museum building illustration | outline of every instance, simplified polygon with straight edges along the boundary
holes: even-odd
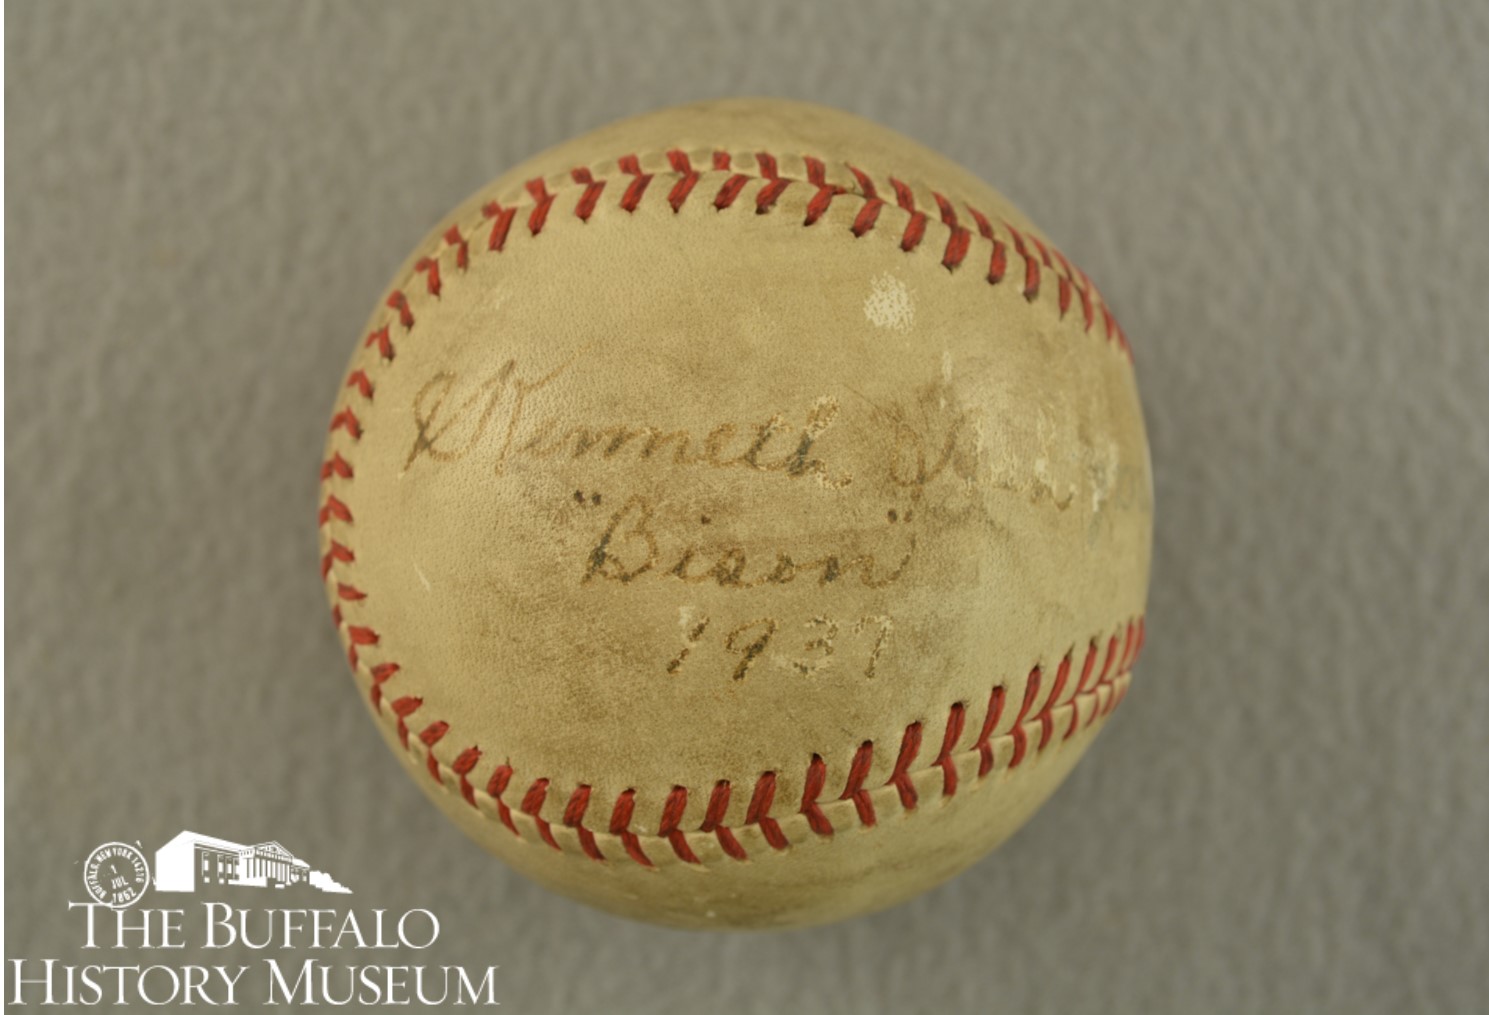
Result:
[[[351,890],[323,871],[312,869],[307,862],[296,857],[276,841],[242,844],[189,831],[184,831],[156,850],[154,870],[155,890],[169,892],[195,892],[199,886],[226,886],[282,889],[304,885],[324,892],[350,894]]]

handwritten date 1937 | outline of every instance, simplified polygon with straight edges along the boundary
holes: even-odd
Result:
[[[845,629],[850,638],[849,652],[843,654],[862,664],[859,671],[864,678],[874,679],[881,656],[889,642],[893,626],[888,616],[865,616],[850,622],[842,622],[824,615],[809,618],[803,626],[808,635],[805,640],[776,661],[802,677],[812,677],[832,667],[844,657],[838,651]],[[759,617],[738,624],[723,635],[720,647],[736,659],[730,676],[736,681],[743,680],[755,664],[766,654],[782,625],[774,617]],[[704,643],[711,625],[711,618],[704,616],[688,624],[682,649],[666,666],[667,674],[678,675],[694,650]]]

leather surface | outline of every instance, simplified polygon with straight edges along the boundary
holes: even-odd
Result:
[[[1130,360],[1096,288],[989,188],[927,150],[852,116],[798,103],[742,100],[663,111],[587,135],[516,167],[447,216],[408,260],[367,324],[332,413],[320,525],[328,595],[365,690],[386,726],[412,732],[442,770],[443,795],[485,845],[522,870],[629,915],[693,926],[792,926],[896,902],[971,862],[1018,827],[1096,732],[1071,710],[1109,714],[1116,690],[1097,683],[1129,672],[1143,612],[1151,541],[1151,473]],[[1010,746],[1000,765],[942,796],[897,798],[895,778],[992,749],[992,737]],[[574,825],[604,837],[590,849],[544,841],[578,791],[588,808]],[[779,841],[712,839],[764,819],[791,819]],[[801,828],[813,765],[819,828]],[[935,822],[922,812],[960,807],[981,813]],[[650,868],[670,852],[699,871]],[[609,817],[624,796],[635,818],[618,826]],[[878,793],[873,812],[855,813],[859,792]],[[774,786],[770,805],[755,806],[762,776]],[[908,727],[926,746],[905,755]]]
[[[359,906],[433,908],[443,923],[438,962],[501,965],[498,994],[508,1009],[536,1012],[1009,1011],[1044,1012],[1472,1011],[1482,1006],[1489,935],[1481,846],[1489,837],[1480,732],[1488,706],[1484,478],[1489,456],[1482,304],[1488,19],[1473,3],[922,3],[850,4],[445,4],[439,17],[421,5],[7,3],[7,389],[6,954],[86,959],[62,901],[80,896],[77,863],[106,838],[160,844],[187,827],[241,841],[272,837],[356,889]],[[1055,796],[1003,847],[953,882],[893,910],[826,928],[759,935],[690,935],[610,918],[531,884],[446,825],[372,734],[325,610],[311,529],[329,391],[399,258],[459,200],[532,153],[625,115],[731,93],[796,96],[851,110],[888,125],[994,181],[1098,281],[1131,336],[1154,460],[1157,520],[1147,642],[1134,690]],[[187,953],[196,962],[258,962],[255,952]]]

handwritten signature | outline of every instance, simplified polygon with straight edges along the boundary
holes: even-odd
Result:
[[[840,488],[852,482],[848,473],[833,474],[816,450],[820,438],[832,427],[840,412],[836,399],[824,395],[807,410],[804,421],[794,425],[780,411],[759,422],[722,421],[713,426],[701,438],[689,428],[669,428],[648,423],[575,424],[553,418],[531,419],[529,399],[571,369],[579,354],[537,378],[523,377],[514,358],[507,360],[498,371],[461,393],[463,377],[454,371],[442,371],[432,376],[417,393],[413,405],[415,436],[404,464],[405,472],[423,456],[438,462],[454,462],[467,456],[494,432],[497,440],[493,471],[501,475],[511,460],[522,457],[544,460],[561,458],[614,460],[628,455],[634,460],[669,460],[673,465],[777,473],[792,479],[813,476],[829,487]]]

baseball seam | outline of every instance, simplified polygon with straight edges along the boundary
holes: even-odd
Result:
[[[335,446],[321,468],[320,527],[326,535],[320,575],[334,593],[333,619],[345,643],[352,671],[368,680],[370,704],[381,720],[392,723],[402,744],[441,786],[521,839],[535,837],[557,851],[577,850],[599,862],[626,857],[645,868],[656,868],[659,849],[685,865],[703,868],[717,855],[743,861],[762,846],[782,851],[804,834],[831,836],[847,821],[873,828],[887,804],[912,812],[938,772],[942,798],[954,797],[965,778],[982,779],[997,768],[1010,769],[1110,713],[1125,695],[1145,633],[1143,617],[1134,618],[1109,637],[1098,676],[1101,636],[1089,640],[1078,680],[1072,681],[1074,649],[1061,660],[1041,705],[1039,696],[1045,675],[1038,665],[1030,671],[1015,720],[1001,736],[992,735],[1009,709],[1005,681],[992,688],[977,738],[966,749],[968,702],[951,704],[933,760],[915,767],[931,750],[922,740],[936,734],[920,720],[905,727],[888,781],[865,788],[877,745],[866,739],[855,752],[842,795],[823,801],[828,763],[815,753],[807,764],[801,805],[787,814],[776,809],[777,773],[767,770],[754,781],[743,825],[728,826],[723,821],[737,787],[722,779],[708,789],[704,819],[694,830],[681,827],[693,791],[679,784],[668,791],[655,832],[642,831],[635,819],[635,788],[621,791],[600,823],[592,819],[591,786],[580,784],[567,795],[559,822],[554,821],[550,778],[532,779],[515,810],[506,799],[515,771],[507,762],[496,766],[481,789],[469,779],[486,752],[476,744],[465,748],[448,764],[434,754],[450,733],[450,722],[432,719],[414,735],[407,722],[424,706],[417,694],[390,698],[383,687],[402,670],[395,661],[366,664],[362,652],[383,647],[377,628],[348,619],[347,610],[360,610],[368,594],[347,577],[357,558],[348,538],[336,538],[355,523],[343,489],[356,475],[352,461]],[[888,176],[895,204],[886,202],[871,175],[845,163],[842,183],[829,182],[826,162],[803,155],[801,175],[781,172],[781,160],[765,151],[742,156],[712,150],[709,173],[694,169],[693,155],[676,148],[664,153],[665,167],[649,173],[637,155],[621,156],[614,177],[578,166],[563,179],[527,181],[528,203],[484,202],[477,221],[444,229],[436,248],[415,259],[412,276],[383,300],[390,320],[368,333],[362,348],[375,349],[378,366],[395,360],[394,328],[407,337],[417,322],[411,298],[439,298],[444,269],[466,270],[481,225],[490,222],[483,249],[500,254],[514,235],[540,236],[563,193],[577,193],[571,214],[587,223],[609,188],[621,210],[633,213],[661,177],[671,209],[678,213],[707,175],[724,174],[711,202],[717,212],[753,204],[756,214],[771,214],[790,185],[815,187],[801,226],[817,225],[837,198],[860,201],[850,229],[855,239],[886,228],[887,212],[902,216],[898,246],[907,254],[928,247],[930,216],[919,208],[914,187]],[[940,263],[953,274],[968,265],[974,243],[986,244],[987,283],[998,287],[1008,274],[1010,247],[1023,264],[1021,295],[1031,303],[1048,296],[1047,276],[1054,277],[1054,301],[1062,320],[1077,304],[1087,333],[1100,321],[1106,340],[1131,359],[1131,346],[1088,277],[1051,245],[962,203],[977,232],[962,225],[954,202],[931,190],[944,240]],[[366,366],[350,370],[330,427],[333,443],[357,444],[365,431],[356,406],[373,400],[376,386]]]

